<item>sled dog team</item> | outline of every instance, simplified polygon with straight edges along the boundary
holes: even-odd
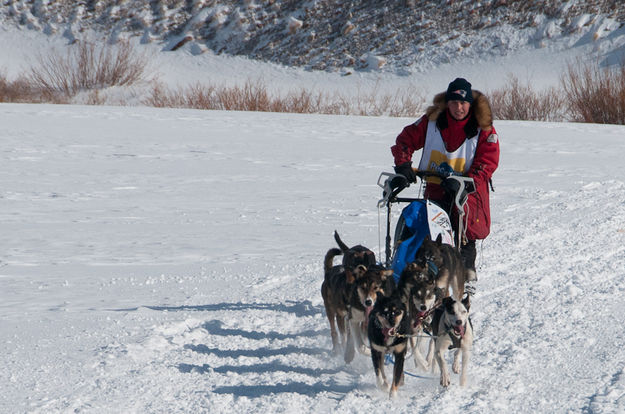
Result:
[[[464,285],[467,277],[462,258],[456,249],[438,240],[425,239],[417,253],[414,262],[408,264],[402,272],[399,281],[395,283],[393,272],[376,263],[374,252],[361,245],[348,247],[335,231],[334,236],[339,248],[332,248],[327,252],[324,262],[324,278],[321,291],[329,323],[334,354],[339,354],[342,349],[345,362],[349,363],[353,360],[356,350],[360,353],[371,357],[378,387],[395,397],[398,387],[404,383],[404,362],[409,346],[416,365],[425,370],[433,369],[434,357],[440,370],[440,384],[444,387],[450,386],[450,376],[444,354],[447,349],[456,349],[452,366],[454,373],[460,373],[460,385],[465,385],[473,338],[473,330],[469,317],[470,297],[464,297]],[[385,354],[392,354],[394,358],[392,382],[387,380],[384,368]],[[425,358],[419,349],[422,339],[430,339],[428,352]],[[333,266],[333,258],[342,255],[342,264]]]

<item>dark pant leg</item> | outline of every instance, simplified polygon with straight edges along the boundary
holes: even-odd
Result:
[[[475,271],[476,249],[475,240],[470,240],[466,242],[468,243],[462,245],[461,250],[461,254],[465,267],[468,269]]]

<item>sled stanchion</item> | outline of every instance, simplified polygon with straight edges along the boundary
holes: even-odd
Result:
[[[385,262],[387,269],[390,265],[391,249],[391,238],[390,234],[391,220],[391,202],[387,203],[387,225],[386,240],[386,244],[385,248],[386,260]]]
[[[465,207],[469,194],[475,192],[475,184],[473,178],[460,175],[446,174],[434,171],[423,171],[415,170],[415,174],[419,179],[423,190],[427,178],[437,178],[443,180],[449,179],[456,184],[455,193],[449,211],[442,210],[449,224],[449,239],[447,243],[451,245],[456,244],[456,248],[460,249],[465,238],[466,225],[464,221],[466,217]],[[382,198],[378,202],[378,209],[385,205],[387,209],[385,252],[385,263],[387,270],[395,261],[397,265],[396,258],[392,256],[398,252],[397,248],[403,240],[397,239],[404,237],[404,231],[400,234],[396,227],[394,235],[395,239],[391,239],[391,204],[396,203],[406,203],[411,204],[416,201],[425,202],[429,201],[424,196],[418,197],[399,197],[400,192],[411,186],[404,175],[382,172],[379,177],[377,183],[383,190]],[[458,213],[458,226],[455,233],[450,220],[454,207]],[[400,217],[400,222],[406,209],[403,210]],[[432,228],[427,230],[432,235]],[[382,225],[378,219],[378,226]],[[381,232],[379,228],[378,239]],[[438,217],[438,212],[433,217]],[[412,237],[408,233],[408,238]],[[437,205],[435,202],[430,204]]]

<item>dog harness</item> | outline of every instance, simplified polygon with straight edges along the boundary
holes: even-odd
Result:
[[[421,312],[417,312],[412,325],[412,329],[416,329],[420,326],[423,326],[423,330],[426,334],[431,335],[432,327],[432,320],[428,320],[433,313],[437,310],[441,303],[440,295],[441,291],[440,288],[436,288],[436,295],[437,299],[434,305],[428,310]]]
[[[444,324],[445,331],[443,333],[448,334],[452,342],[448,349],[453,349],[460,348],[462,344],[462,340],[464,336],[464,333],[466,330],[467,323],[472,327],[472,322],[469,316],[468,321],[463,325],[462,334],[456,334],[453,325]],[[438,328],[440,324],[440,320],[443,315],[445,311],[443,307],[440,307],[435,310],[433,317],[432,324],[434,335],[436,337],[440,336],[438,332]]]
[[[427,272],[430,277],[430,280],[436,280],[439,272],[439,269],[437,265],[431,260],[427,260]]]

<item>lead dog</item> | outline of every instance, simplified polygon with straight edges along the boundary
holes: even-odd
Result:
[[[416,366],[428,371],[431,366],[433,357],[434,345],[433,339],[429,341],[427,357],[425,359],[421,352],[421,343],[426,334],[431,332],[431,324],[433,311],[442,302],[443,291],[437,287],[436,282],[430,276],[431,270],[426,262],[425,266],[420,266],[414,262],[408,264],[402,272],[398,285],[398,291],[404,302],[407,306],[410,325],[410,331],[411,335],[410,342],[414,360]]]
[[[385,391],[390,391],[391,398],[396,396],[398,387],[403,384],[403,369],[407,346],[407,339],[409,331],[409,324],[405,305],[397,293],[387,297],[381,297],[376,303],[374,308],[369,316],[368,331],[368,337],[371,347],[371,356],[378,387]],[[388,384],[384,368],[384,358],[386,353],[392,353],[394,357],[393,383]]]
[[[473,330],[469,315],[469,301],[468,296],[461,302],[457,301],[450,297],[443,299],[443,304],[435,311],[432,325],[435,338],[435,357],[441,371],[440,383],[444,388],[450,385],[450,376],[444,356],[446,349],[456,349],[453,362],[452,367],[454,373],[460,373],[460,385],[464,386],[466,383],[467,369],[471,354],[473,339]],[[460,353],[462,356],[462,364],[460,367]]]

